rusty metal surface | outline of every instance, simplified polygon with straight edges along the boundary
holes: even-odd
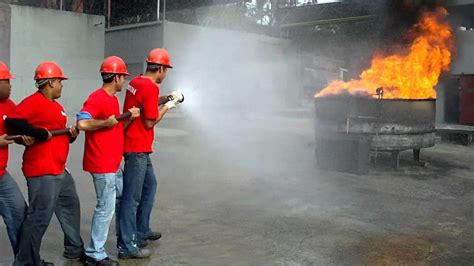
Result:
[[[384,151],[396,151],[410,149],[418,149],[431,147],[435,145],[435,133],[425,133],[423,134],[407,134],[387,135],[389,134],[381,135],[372,135],[371,149],[375,150]]]
[[[378,99],[363,97],[353,97],[342,96],[338,97],[323,97],[315,99],[315,132],[316,136],[322,136],[335,133],[358,134],[363,134],[372,135],[371,148],[381,150],[401,150],[418,148],[434,147],[435,118],[436,102],[434,99],[418,100],[394,99]]]

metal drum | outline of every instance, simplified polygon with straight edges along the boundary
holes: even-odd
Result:
[[[366,97],[346,96],[329,96],[325,97],[315,98],[315,114],[316,120],[315,127],[316,137],[321,137],[328,136],[332,134],[360,134],[369,138],[370,144],[372,150],[386,151],[400,151],[408,149],[420,149],[434,146],[435,142],[435,123],[436,99],[379,99]]]

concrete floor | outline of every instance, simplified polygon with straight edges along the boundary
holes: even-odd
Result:
[[[394,172],[385,157],[365,176],[319,171],[314,168],[314,145],[311,118],[300,115],[279,114],[269,115],[244,114],[234,117],[223,116],[208,122],[196,123],[192,118],[168,117],[157,131],[159,140],[157,153],[152,156],[159,179],[159,185],[152,226],[163,233],[163,239],[150,245],[154,255],[150,260],[121,261],[122,265],[471,265],[474,261],[474,225],[473,221],[474,189],[474,148],[451,143],[443,143],[422,151],[422,158],[429,163],[423,168],[411,164],[411,152],[402,153],[401,170]],[[74,174],[82,206],[82,234],[85,242],[90,241],[88,237],[95,196],[90,176],[81,170],[82,143],[74,143],[69,160],[69,167]],[[55,217],[42,244],[42,257],[60,265],[80,265],[62,258],[62,234]],[[12,258],[5,230],[0,227],[0,265],[10,265]],[[9,169],[25,192],[25,183],[19,172],[19,150],[14,148]],[[107,248],[112,258],[117,256],[115,234],[112,226]]]

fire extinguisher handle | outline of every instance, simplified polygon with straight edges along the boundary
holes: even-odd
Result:
[[[159,97],[159,101],[158,105],[162,105],[167,103],[169,101],[173,100],[173,96],[171,95],[167,95]]]

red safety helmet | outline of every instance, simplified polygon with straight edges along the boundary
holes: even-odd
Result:
[[[156,64],[162,65],[168,68],[172,68],[170,60],[170,57],[168,53],[165,49],[157,48],[152,50],[151,50],[146,60],[147,63]]]
[[[116,74],[129,75],[125,62],[119,57],[117,56],[110,56],[105,59],[102,64],[100,70],[101,73],[110,74]]]
[[[61,68],[60,68],[58,64],[52,61],[46,61],[39,64],[36,69],[34,79],[37,80],[47,79],[56,78],[65,80],[68,79],[63,73]]]
[[[7,80],[15,78],[13,77],[15,76],[11,75],[10,71],[6,65],[2,62],[0,62],[0,80]]]

